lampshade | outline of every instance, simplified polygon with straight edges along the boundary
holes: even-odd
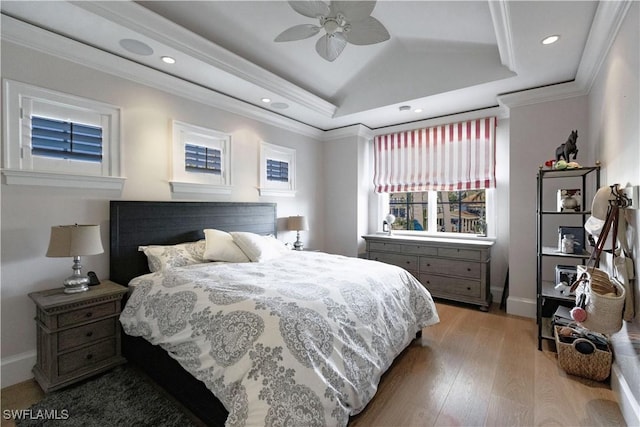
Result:
[[[290,216],[288,219],[287,225],[287,229],[290,230],[298,231],[303,230],[308,230],[309,228],[308,223],[306,217],[302,216]]]
[[[87,255],[96,255],[104,252],[100,235],[100,225],[76,225],[52,226],[49,245],[46,255],[48,257],[73,257]]]

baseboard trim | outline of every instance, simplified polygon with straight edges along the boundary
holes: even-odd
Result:
[[[510,314],[530,318],[536,318],[536,313],[537,305],[535,300],[530,299],[526,298],[522,298],[509,296],[507,299],[507,313]]]
[[[628,426],[640,426],[640,404],[633,394],[620,370],[615,363],[612,365],[611,380],[611,387],[617,397],[619,406],[625,421]]]
[[[1,376],[0,387],[4,388],[33,378],[33,373],[31,371],[37,360],[37,352],[34,350],[3,358],[0,363],[1,367]]]

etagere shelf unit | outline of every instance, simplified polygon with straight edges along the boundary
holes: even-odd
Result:
[[[549,278],[555,276],[550,265],[554,261],[560,264],[578,265],[586,263],[590,256],[589,252],[585,250],[588,246],[585,240],[581,250],[571,253],[563,253],[559,246],[558,231],[553,229],[553,224],[568,222],[575,226],[582,227],[590,214],[587,203],[587,191],[592,198],[600,186],[600,166],[598,162],[595,166],[560,170],[539,168],[537,179],[537,222],[536,226],[537,246],[537,306],[538,350],[542,349],[543,340],[554,340],[552,324],[552,318],[559,305],[572,307],[575,301],[575,297],[557,290],[555,281]],[[560,210],[558,206],[559,200],[555,195],[557,191],[569,185],[574,189],[579,189],[581,194],[579,210]],[[548,245],[552,238],[556,240],[554,245]],[[553,203],[553,208],[549,207]]]

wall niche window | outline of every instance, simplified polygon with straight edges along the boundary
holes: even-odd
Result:
[[[120,137],[120,108],[111,105],[27,84],[5,79],[3,83],[4,126],[3,169],[7,184],[41,185],[65,187],[121,190],[124,180],[121,176]]]
[[[295,150],[293,149],[272,144],[265,142],[261,142],[260,151],[260,183],[258,189],[261,196],[272,196],[295,197]]]
[[[172,180],[170,181],[172,192],[177,193],[231,194],[231,135],[216,130],[177,121],[173,121],[172,170]]]

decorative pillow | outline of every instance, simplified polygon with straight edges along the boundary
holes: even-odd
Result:
[[[265,236],[247,232],[231,232],[234,241],[252,262],[260,262],[280,257],[285,254],[288,250],[284,244],[272,236]]]
[[[204,231],[206,243],[206,247],[204,253],[204,258],[213,261],[221,261],[238,263],[241,262],[249,262],[250,260],[241,249],[234,241],[233,237],[229,233],[215,229],[205,229]]]
[[[205,247],[205,240],[201,240],[196,242],[190,242],[174,245],[158,245],[140,246],[138,250],[144,252],[147,257],[150,272],[154,272],[174,267],[181,267],[193,264],[208,262],[204,257]]]

